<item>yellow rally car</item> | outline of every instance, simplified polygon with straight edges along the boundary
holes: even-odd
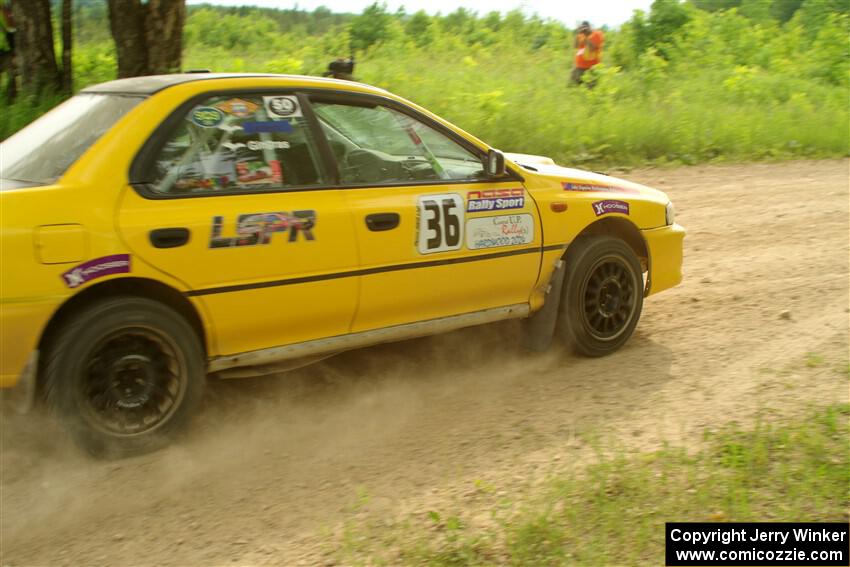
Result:
[[[186,74],[117,80],[86,89],[1,144],[2,276],[0,283],[0,382],[23,407],[42,394],[78,442],[95,454],[131,454],[158,447],[186,422],[202,395],[206,374],[265,373],[334,352],[510,318],[527,318],[523,339],[533,349],[543,349],[554,335],[584,355],[603,356],[622,346],[638,323],[644,296],[675,286],[681,279],[683,229],[674,223],[672,205],[662,192],[619,179],[558,166],[546,157],[502,153],[420,107],[380,89],[352,82],[279,75]]]

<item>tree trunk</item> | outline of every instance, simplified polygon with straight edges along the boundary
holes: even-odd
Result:
[[[117,51],[119,78],[126,77],[177,72],[181,69],[182,49],[182,34],[186,16],[185,0],[150,0],[146,5],[140,0],[108,0],[110,25]]]
[[[150,0],[147,6],[147,24],[148,62],[150,73],[159,74],[179,72],[181,68],[182,50],[182,34],[186,15],[185,0]]]
[[[142,5],[140,0],[108,0],[108,6],[110,26],[116,46],[118,65],[118,78],[148,75],[148,58],[147,43],[145,33],[146,7]]]
[[[72,28],[72,0],[62,0],[62,7],[61,28],[62,42],[62,89],[66,94],[71,95],[73,88],[72,57],[72,43],[73,39]]]
[[[61,78],[54,50],[53,33],[49,0],[15,0],[12,5],[13,14],[18,32],[16,36],[16,56],[21,73],[23,88],[37,94],[59,90],[61,86]]]

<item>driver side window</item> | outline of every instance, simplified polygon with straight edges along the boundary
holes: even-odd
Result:
[[[405,114],[383,106],[314,102],[313,107],[339,164],[341,183],[346,184],[390,184],[434,180],[476,180],[484,177],[484,166],[479,158],[443,134]]]

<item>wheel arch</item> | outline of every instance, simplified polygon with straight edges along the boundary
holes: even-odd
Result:
[[[549,292],[542,308],[524,321],[523,344],[529,351],[542,352],[548,348],[554,336],[560,309],[561,291],[566,275],[566,258],[573,244],[585,237],[602,236],[610,236],[624,241],[635,253],[643,271],[648,272],[650,259],[647,245],[638,228],[627,219],[616,217],[609,217],[595,221],[583,229],[563,252],[559,263],[550,280]],[[645,284],[644,294],[648,289],[648,280]]]
[[[157,301],[171,308],[186,319],[197,335],[206,357],[208,350],[208,342],[201,314],[186,296],[174,288],[155,280],[144,278],[128,277],[109,280],[89,287],[66,300],[52,316],[47,324],[38,344],[39,351],[43,353],[66,321],[81,310],[101,299],[120,295],[139,297]],[[39,367],[38,378],[40,384],[43,372]]]
[[[601,235],[610,236],[621,239],[634,251],[640,262],[643,271],[648,271],[650,258],[647,245],[637,226],[630,221],[626,219],[618,217],[608,217],[596,221],[586,227],[577,235],[576,239],[587,236],[596,236]],[[569,250],[569,246],[564,254],[565,257]]]

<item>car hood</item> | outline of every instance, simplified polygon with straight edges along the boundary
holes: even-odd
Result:
[[[665,204],[670,201],[665,193],[656,189],[626,180],[600,173],[566,167],[558,165],[550,157],[524,154],[507,153],[506,157],[524,170],[532,173],[538,176],[561,182],[564,189],[580,192],[591,192],[620,193],[628,195],[639,195],[648,199]]]

